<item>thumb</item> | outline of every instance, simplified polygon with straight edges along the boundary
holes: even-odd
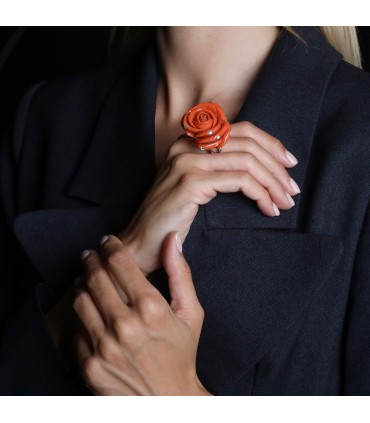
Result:
[[[198,330],[199,323],[203,321],[203,310],[198,300],[192,278],[191,270],[182,253],[182,246],[180,237],[178,232],[171,232],[165,239],[163,247],[163,265],[168,277],[169,290],[171,298],[171,307],[175,315],[182,320],[187,322],[190,326],[196,326]]]

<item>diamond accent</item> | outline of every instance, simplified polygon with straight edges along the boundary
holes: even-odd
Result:
[[[219,136],[218,134],[215,139],[218,140],[221,138],[220,134]]]
[[[187,127],[187,124],[184,124],[183,128],[186,129],[187,129],[188,125]]]
[[[205,149],[205,147],[200,147],[200,150],[204,151]]]
[[[213,133],[212,129],[211,131],[210,129],[208,132],[208,135],[212,135]]]

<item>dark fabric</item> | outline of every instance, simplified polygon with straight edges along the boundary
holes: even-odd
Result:
[[[45,26],[15,27],[8,27],[0,26],[0,136],[11,126],[17,105],[26,89],[40,80],[53,78],[79,71],[85,70],[107,61],[108,57],[109,40],[112,27],[77,27],[73,26],[65,27],[57,26],[49,27]]]
[[[296,206],[274,218],[263,215],[254,202],[240,194],[221,194],[199,210],[184,245],[184,253],[191,266],[198,295],[206,314],[197,357],[198,376],[207,389],[215,395],[313,395],[370,394],[370,277],[369,273],[370,123],[370,78],[368,74],[343,61],[341,55],[328,44],[315,27],[296,27],[306,44],[283,30],[235,121],[249,120],[280,139],[300,162],[288,171],[302,190],[295,198]],[[4,298],[13,298],[12,312],[7,312],[2,341],[0,367],[0,388],[2,393],[35,394],[86,394],[82,381],[64,368],[45,328],[43,314],[80,272],[79,252],[85,248],[96,248],[100,237],[106,233],[116,233],[129,221],[154,179],[154,125],[157,73],[156,46],[150,43],[144,54],[131,58],[129,62],[110,64],[79,75],[39,84],[25,96],[19,107],[14,133],[2,155],[2,176],[1,183],[4,224],[8,234],[2,247],[9,257],[2,265]],[[153,283],[168,297],[165,275],[162,268],[154,274]]]

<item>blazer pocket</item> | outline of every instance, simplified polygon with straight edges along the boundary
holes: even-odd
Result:
[[[198,351],[197,363],[200,378],[204,377],[208,388],[214,393],[231,392],[239,377],[253,367],[290,327],[312,300],[317,290],[331,275],[339,262],[344,250],[342,239],[326,235],[266,229],[237,229],[191,230],[184,244],[184,253],[191,267],[194,281],[199,299],[205,311],[205,318]]]

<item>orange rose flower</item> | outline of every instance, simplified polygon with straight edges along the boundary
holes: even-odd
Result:
[[[202,150],[206,150],[213,153],[215,148],[219,153],[229,138],[231,131],[231,126],[226,117],[220,105],[214,102],[205,102],[196,105],[187,111],[181,120],[181,124],[186,134],[193,139],[196,146]]]

